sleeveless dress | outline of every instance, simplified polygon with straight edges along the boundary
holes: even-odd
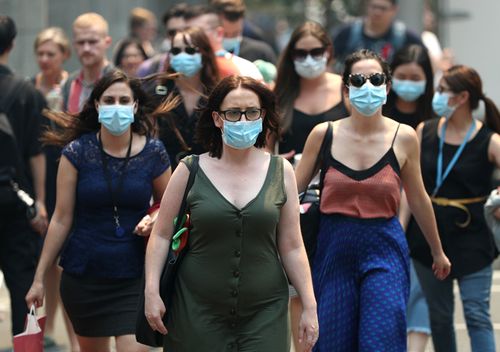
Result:
[[[393,149],[394,139],[391,147],[377,163],[365,170],[353,170],[331,156],[332,134],[327,137],[328,154],[323,157],[323,173],[324,183],[320,203],[321,217],[317,248],[312,271],[314,288],[318,305],[320,337],[313,351],[319,352],[356,351],[406,351],[406,307],[409,290],[409,253],[404,233],[396,216],[399,207],[401,182],[399,164]]]
[[[283,160],[272,155],[264,184],[256,197],[240,209],[236,207],[222,196],[200,167],[187,198],[191,213],[192,228],[188,242],[188,251],[180,266],[167,323],[168,333],[164,340],[164,350],[177,352],[247,351],[261,352],[266,351],[289,352],[289,343],[287,319],[288,297],[288,283],[277,251],[277,230],[281,209],[286,200],[283,172]],[[182,160],[189,166],[191,157]]]

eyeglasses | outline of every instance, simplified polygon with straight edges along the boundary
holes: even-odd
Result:
[[[250,121],[254,121],[257,120],[262,117],[265,110],[260,108],[250,108],[250,109],[242,111],[235,109],[231,109],[223,111],[219,111],[218,114],[223,116],[224,119],[231,122],[235,122],[240,121],[243,115],[245,115],[245,118]]]
[[[175,56],[176,55],[181,54],[179,53],[184,52],[190,55],[192,55],[198,52],[198,48],[190,46],[188,46],[184,48],[177,47],[173,47],[170,49],[170,53]]]
[[[379,86],[383,85],[386,81],[386,75],[383,73],[374,73],[369,75],[359,74],[350,74],[349,77],[349,84],[352,86],[357,87],[361,87],[365,84],[368,79],[372,85],[375,86]]]
[[[313,58],[322,58],[325,53],[327,48],[325,47],[316,47],[318,48],[313,48],[308,50],[304,49],[293,49],[291,54],[293,60],[302,61],[304,61],[307,57],[309,54]]]

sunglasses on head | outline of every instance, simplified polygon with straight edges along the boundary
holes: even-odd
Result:
[[[325,47],[316,47],[318,48],[313,48],[308,50],[304,49],[293,49],[291,55],[292,53],[292,59],[295,60],[302,61],[306,59],[309,54],[313,58],[318,58],[322,57],[325,53],[327,48]]]
[[[384,73],[374,73],[369,75],[359,74],[350,74],[349,77],[349,85],[359,88],[365,84],[368,79],[372,85],[375,86],[379,86],[383,85],[386,81],[386,77]]]
[[[187,54],[192,55],[198,52],[198,48],[189,46],[184,48],[177,47],[173,47],[170,49],[170,53],[173,55],[177,55],[181,53],[181,52],[185,52]]]

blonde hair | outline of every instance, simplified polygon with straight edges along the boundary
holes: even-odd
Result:
[[[145,24],[149,22],[155,22],[156,24],[157,20],[155,14],[149,10],[139,7],[135,7],[137,8],[133,8],[130,12],[129,20],[130,30],[133,31],[141,27]]]
[[[93,12],[88,12],[90,13],[85,13],[77,17],[73,23],[73,30],[77,28],[84,28],[86,29],[91,27],[98,28],[104,35],[108,35],[109,28],[108,23],[104,18],[104,17],[97,13]]]
[[[39,32],[35,39],[34,46],[35,53],[39,46],[45,43],[50,41],[54,43],[58,46],[62,53],[69,57],[71,53],[70,43],[68,38],[62,28],[56,27],[49,27]]]

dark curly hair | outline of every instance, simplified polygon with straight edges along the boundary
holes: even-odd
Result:
[[[84,134],[98,131],[101,125],[98,121],[98,112],[95,106],[95,102],[99,100],[106,89],[108,89],[113,84],[122,82],[127,84],[132,91],[134,101],[137,101],[137,111],[134,115],[134,121],[131,126],[133,132],[143,135],[153,135],[153,126],[151,118],[164,114],[173,109],[178,103],[178,99],[168,99],[153,111],[149,98],[141,87],[141,80],[130,78],[123,72],[119,70],[114,70],[103,76],[96,84],[90,96],[83,107],[81,112],[76,114],[71,114],[63,112],[57,112],[46,110],[43,114],[64,128],[53,129],[49,129],[42,135],[42,141],[46,144],[64,146]]]
[[[196,130],[196,140],[206,148],[209,152],[210,156],[220,158],[222,154],[222,141],[221,132],[219,128],[215,126],[212,116],[212,112],[221,110],[219,109],[226,96],[232,91],[240,87],[254,92],[259,98],[261,106],[266,112],[263,118],[263,130],[259,135],[254,146],[258,148],[264,147],[266,143],[266,136],[270,133],[277,134],[279,127],[279,116],[276,110],[276,101],[273,92],[264,85],[253,78],[233,75],[225,78],[218,83],[208,98],[207,104],[201,113]]]

